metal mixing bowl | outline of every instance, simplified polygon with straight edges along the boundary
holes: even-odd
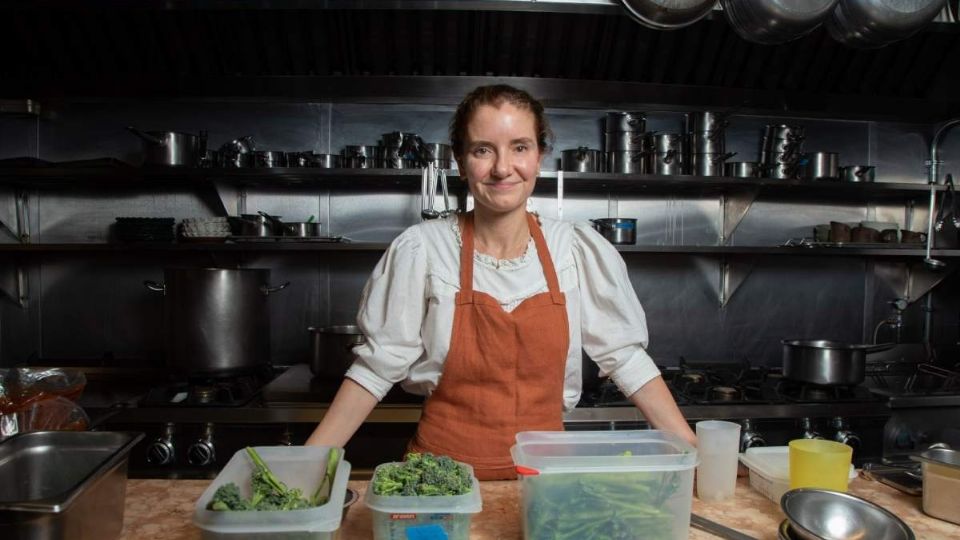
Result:
[[[915,536],[912,530],[899,518],[885,509],[861,498],[844,493],[826,490],[801,488],[788,491],[781,498],[780,505],[790,522],[791,527],[796,537],[812,540],[848,540],[859,539],[882,540],[914,540]]]

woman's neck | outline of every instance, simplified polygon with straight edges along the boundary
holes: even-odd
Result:
[[[530,232],[525,210],[503,214],[488,213],[481,209],[474,211],[475,250],[501,260],[518,258],[524,254],[530,237]]]

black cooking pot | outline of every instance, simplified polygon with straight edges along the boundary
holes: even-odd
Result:
[[[285,288],[290,282],[277,286],[269,286],[270,269],[168,268],[164,270],[164,283],[143,282],[148,289],[164,294],[164,321],[167,344],[167,367],[176,372],[184,375],[225,374],[251,370],[270,362],[270,324],[266,302],[269,294]]]
[[[312,327],[308,328],[311,338],[311,352],[310,365],[312,373],[318,377],[330,379],[341,379],[354,360],[353,347],[365,343],[366,339],[357,326],[349,325],[339,325],[318,328]]]
[[[827,386],[849,386],[861,384],[865,377],[866,356],[867,352],[876,352],[893,348],[896,344],[863,345],[824,340],[809,341],[799,340],[783,340],[783,356],[782,369],[784,377],[799,382]]]

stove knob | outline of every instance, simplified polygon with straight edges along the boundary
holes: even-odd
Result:
[[[837,431],[834,437],[835,441],[851,446],[855,452],[860,448],[862,441],[859,435],[850,430],[843,418],[839,417],[835,417],[833,420],[833,426]]]
[[[163,434],[150,444],[147,448],[147,462],[153,465],[160,466],[164,466],[172,464],[175,460],[175,448],[173,441],[174,424],[169,423],[164,426]]]
[[[285,426],[280,438],[279,444],[283,446],[293,446],[293,435],[289,427],[290,426]]]
[[[759,432],[755,431],[751,420],[744,420],[742,423],[741,433],[740,450],[742,452],[749,448],[766,446],[766,441]]]
[[[214,463],[216,459],[215,454],[215,448],[213,442],[213,424],[208,423],[205,427],[203,435],[187,449],[187,459],[190,464],[196,466],[206,466]]]
[[[801,438],[806,439],[823,439],[822,435],[818,432],[816,430],[810,418],[801,418],[801,427],[802,431]]]

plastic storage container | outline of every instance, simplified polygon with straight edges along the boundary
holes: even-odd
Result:
[[[745,453],[740,455],[740,461],[750,470],[749,479],[751,487],[779,505],[783,494],[790,489],[789,458],[789,447],[785,446],[775,447],[756,447],[747,449]],[[857,477],[856,471],[851,463],[847,482]]]
[[[332,540],[340,526],[347,483],[352,466],[342,458],[336,471],[329,501],[320,507],[288,511],[212,511],[205,509],[215,492],[220,486],[230,482],[237,484],[243,497],[251,496],[250,478],[255,467],[244,449],[235,453],[220,473],[195,503],[194,524],[201,529],[203,539],[288,540]],[[329,447],[254,447],[276,476],[289,487],[301,489],[305,496],[311,496],[320,484],[325,473]]]
[[[526,540],[543,540],[559,538],[633,538],[688,539],[694,472],[698,459],[697,450],[672,433],[653,430],[629,431],[520,432],[516,435],[517,444],[510,450],[521,477],[523,531]]]
[[[457,496],[381,496],[373,494],[372,483],[365,495],[365,504],[372,510],[374,540],[406,540],[416,538],[459,540],[468,540],[472,515],[482,511],[482,502],[479,483],[473,474],[473,468],[463,463],[469,470],[474,483],[470,493]],[[384,463],[377,467],[372,478],[376,478],[380,468],[389,464]]]
[[[923,485],[922,500],[923,511],[930,516],[960,525],[960,451],[942,448],[927,450],[918,455],[912,455],[911,459],[922,462]]]

